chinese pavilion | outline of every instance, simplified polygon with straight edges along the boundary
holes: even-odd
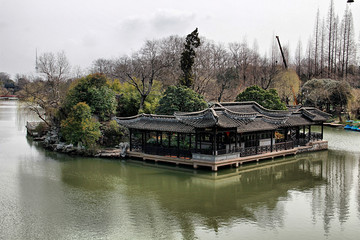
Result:
[[[129,138],[130,146],[127,155],[148,160],[160,161],[191,165],[195,168],[199,166],[209,166],[215,172],[219,166],[232,165],[238,166],[244,162],[271,158],[293,154],[300,152],[327,149],[327,141],[323,141],[323,123],[331,116],[315,108],[297,106],[285,111],[277,110],[269,110],[254,102],[228,102],[224,103],[217,103],[207,109],[196,112],[176,112],[173,116],[165,115],[142,114],[131,117],[116,117],[117,122],[129,129]],[[319,126],[312,129],[314,125]]]

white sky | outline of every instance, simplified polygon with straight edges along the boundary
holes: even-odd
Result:
[[[292,54],[300,37],[304,49],[313,30],[317,10],[319,7],[321,17],[326,17],[331,0],[217,0],[78,0],[0,0],[0,72],[7,72],[13,76],[17,73],[26,74],[34,73],[35,57],[35,49],[38,48],[38,54],[45,52],[56,52],[64,50],[72,66],[79,66],[84,69],[89,67],[94,59],[101,58],[114,58],[139,49],[146,39],[156,39],[172,35],[185,36],[198,26],[200,35],[212,40],[226,44],[230,42],[241,42],[245,37],[251,47],[256,38],[262,54],[270,48],[273,35],[279,35],[283,45],[289,44]],[[356,32],[356,40],[358,41],[360,22],[360,0],[356,0],[350,7],[353,13]],[[346,0],[334,0],[335,10],[341,20],[347,4]]]

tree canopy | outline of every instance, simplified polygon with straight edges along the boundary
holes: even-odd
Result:
[[[184,112],[189,112],[202,110],[206,108],[207,104],[202,96],[191,89],[185,86],[169,86],[165,92],[163,97],[159,100],[159,106],[156,111],[157,114],[163,114],[170,115],[177,111]]]
[[[123,116],[121,117],[132,116],[138,114],[138,110],[140,106],[141,99],[141,95],[137,90],[135,86],[127,82],[122,83],[121,84],[119,80],[115,79],[110,85],[111,89],[113,89],[117,94],[117,99],[118,103],[116,111],[117,116]],[[159,101],[162,95],[162,86],[161,82],[154,80],[152,87],[152,90],[147,97],[143,104],[143,108],[141,112],[146,113],[154,113],[159,104]]]
[[[276,90],[274,89],[265,90],[256,85],[247,88],[237,96],[235,101],[239,102],[244,101],[254,101],[266,108],[274,110],[286,110],[286,108],[285,104],[281,102],[280,98]]]
[[[115,113],[116,107],[116,103],[115,92],[109,88],[105,75],[97,73],[98,74],[91,74],[87,76],[76,81],[72,87],[68,92],[66,97],[64,106],[66,113],[69,113],[72,109],[73,106],[80,102],[86,102],[90,107],[92,113],[96,115],[102,120],[107,120]]]
[[[287,70],[281,71],[277,74],[275,76],[272,82],[271,87],[277,90],[278,94],[282,101],[284,101],[288,104],[290,104],[295,103],[294,105],[296,105],[295,101],[300,89],[300,83],[301,83],[300,79],[295,70],[289,69]]]
[[[338,81],[330,79],[313,79],[306,82],[301,89],[301,92],[303,100],[303,104],[307,106],[314,106],[323,109],[325,106],[328,112],[330,109],[330,104],[334,107],[344,107],[348,102],[351,96],[351,88],[348,82],[342,81]]]
[[[66,141],[66,142],[74,144],[82,143],[85,147],[92,147],[101,135],[100,128],[99,130],[100,124],[91,117],[91,108],[87,104],[83,102],[79,102],[73,107],[71,113],[70,111],[69,117],[61,122],[61,131],[62,135]]]

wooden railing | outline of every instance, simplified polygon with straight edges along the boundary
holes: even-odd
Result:
[[[240,153],[241,158],[242,157],[254,155],[261,154],[269,152],[274,152],[286,150],[291,149],[298,145],[302,146],[306,145],[309,141],[316,141],[322,139],[322,133],[311,133],[310,138],[308,134],[302,134],[298,140],[292,141],[283,142],[275,143],[271,148],[271,145],[261,146],[256,146],[243,148],[237,147],[233,147],[229,149],[217,149],[216,155],[220,155],[232,153]],[[209,155],[215,155],[215,153],[212,149],[191,149],[193,150],[185,149],[179,149],[175,147],[167,147],[156,145],[147,145],[143,147],[139,144],[136,144],[132,149],[132,151],[136,151],[143,152],[148,154],[166,156],[175,156],[180,157],[191,158],[193,153],[197,153]]]
[[[144,147],[143,152],[147,154],[165,156],[173,156],[180,157],[191,158],[192,156],[192,152],[189,150],[182,149],[178,149],[175,147],[168,148],[166,147],[153,145],[153,146],[148,145]]]

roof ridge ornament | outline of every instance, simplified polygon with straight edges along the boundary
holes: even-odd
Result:
[[[216,126],[218,123],[218,119],[219,117],[213,108],[209,108],[210,112],[211,111],[213,119],[214,119]]]
[[[273,117],[265,116],[263,115],[262,117],[263,121],[274,124],[284,124],[288,119],[288,117]]]
[[[317,116],[306,109],[302,109],[302,114],[312,120],[313,119]]]

